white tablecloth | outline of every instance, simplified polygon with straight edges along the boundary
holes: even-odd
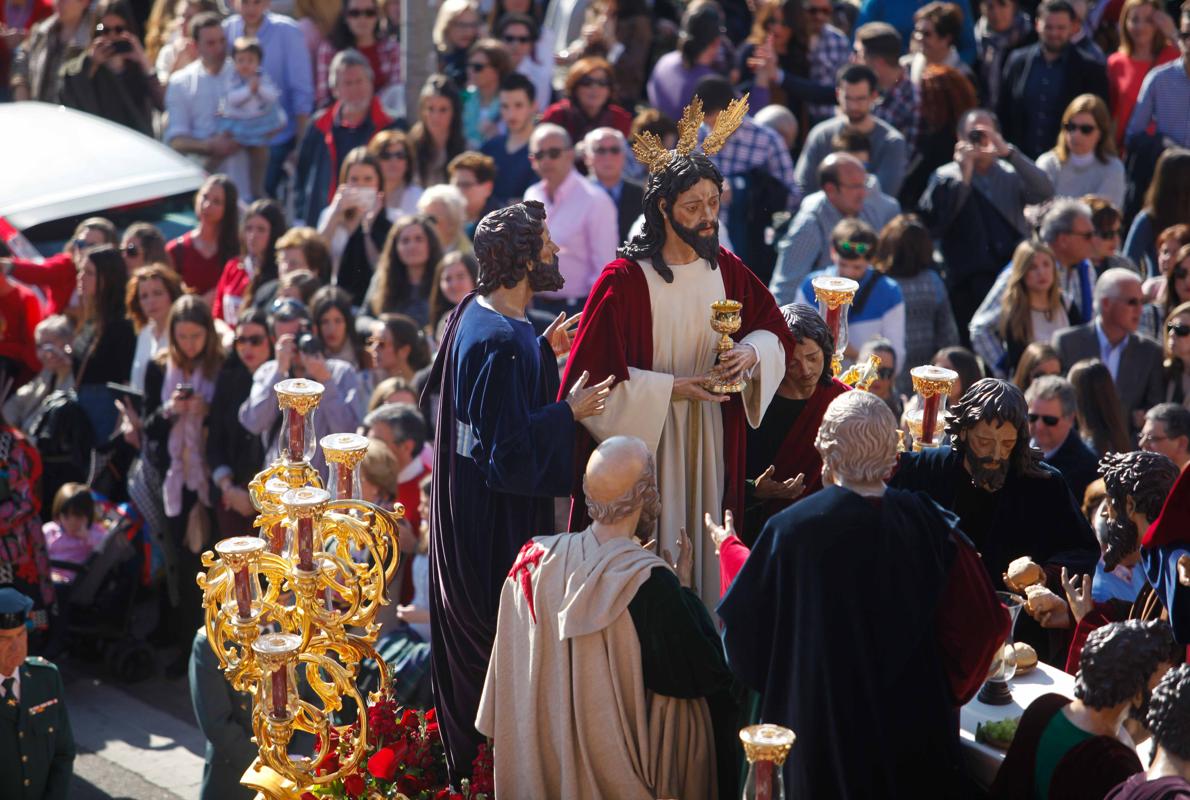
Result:
[[[977,724],[1020,716],[1032,701],[1044,694],[1054,693],[1073,698],[1074,677],[1059,669],[1040,662],[1037,667],[1030,672],[1015,678],[1010,682],[1013,704],[998,706],[987,705],[975,698],[961,709],[960,722],[961,743],[971,775],[985,787],[990,786],[1005,756],[1005,751],[975,742],[975,732]],[[1148,764],[1151,739],[1137,747],[1142,764]]]

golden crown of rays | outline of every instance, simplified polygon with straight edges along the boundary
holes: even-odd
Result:
[[[636,135],[632,150],[638,160],[652,174],[666,167],[672,158],[689,156],[697,146],[698,132],[704,120],[703,105],[700,97],[695,96],[690,104],[685,108],[678,124],[679,138],[676,149],[671,152],[665,149],[659,136],[651,132],[646,132]],[[711,132],[702,143],[702,151],[709,156],[716,154],[740,125],[748,111],[748,94],[742,98],[731,101],[726,109],[719,114]]]

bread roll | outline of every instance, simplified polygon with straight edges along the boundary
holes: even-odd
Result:
[[[1025,587],[1043,582],[1045,578],[1044,570],[1027,556],[1023,556],[1009,563],[1007,570],[1007,578],[1018,587]]]
[[[1043,585],[1031,585],[1025,587],[1027,609],[1031,615],[1041,615],[1060,608],[1065,604],[1063,600]]]
[[[1034,648],[1028,644],[1023,642],[1016,642],[1013,646],[1015,651],[1018,671],[1025,671],[1036,667],[1038,660],[1038,656]]]

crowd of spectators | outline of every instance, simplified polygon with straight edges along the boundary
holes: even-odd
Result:
[[[253,512],[246,484],[277,452],[278,412],[272,387],[289,376],[307,376],[325,384],[316,433],[363,429],[385,445],[364,464],[372,496],[414,509],[428,474],[434,423],[415,404],[450,311],[477,283],[470,237],[482,215],[523,198],[542,201],[566,286],[538,296],[531,318],[542,329],[557,312],[580,313],[597,276],[639,224],[645,173],[630,149],[634,135],[652,131],[672,148],[683,107],[699,95],[709,127],[734,98],[750,93],[750,116],[713,160],[725,176],[721,237],[768,285],[779,304],[814,301],[810,280],[823,273],[857,279],[846,359],[881,356],[877,393],[899,412],[911,390],[908,369],[928,362],[950,367],[961,375],[954,398],[981,376],[1004,376],[1028,392],[1033,443],[1058,465],[1069,442],[1097,455],[1138,446],[1190,462],[1190,5],[1138,0],[1090,6],[1068,0],[951,2],[789,0],[590,3],[584,7],[533,0],[443,0],[433,23],[434,75],[407,92],[398,3],[357,0],[273,8],[271,0],[155,0],[150,7],[121,0],[10,0],[0,8],[0,91],[7,100],[59,103],[156,137],[210,173],[194,198],[194,228],[170,241],[147,222],[119,230],[102,216],[82,220],[62,253],[38,260],[5,257],[0,275],[0,380],[5,390],[0,458],[13,488],[40,484],[5,535],[0,575],[21,574],[43,632],[58,615],[52,581],[26,566],[44,513],[51,544],[75,536],[72,556],[83,559],[93,532],[74,521],[80,485],[143,519],[161,568],[161,645],[181,647],[169,669],[180,675],[198,611],[192,574],[208,536],[249,533]],[[424,560],[412,560],[397,589],[402,642],[425,642]],[[1081,492],[1095,470],[1085,458],[1068,463],[1071,489]],[[408,553],[425,553],[425,526],[412,525],[401,541]]]

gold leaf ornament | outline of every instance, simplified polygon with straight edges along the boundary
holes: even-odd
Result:
[[[703,152],[709,156],[714,155],[723,147],[727,140],[741,124],[749,109],[748,100],[750,95],[746,94],[742,98],[731,101],[726,109],[719,114],[711,132],[704,141],[702,146]]]
[[[659,136],[652,132],[645,132],[637,135],[632,148],[637,161],[646,167],[650,173],[658,172],[667,165],[672,155],[670,151],[666,150]]]
[[[684,157],[693,152],[698,142],[698,134],[704,119],[703,104],[701,98],[695,95],[690,104],[686,106],[678,123],[679,139],[676,150],[677,154]]]
[[[704,120],[703,104],[701,99],[697,95],[685,109],[678,124],[679,138],[675,151],[667,151],[660,138],[653,132],[638,133],[633,144],[633,152],[638,162],[646,167],[650,175],[665,168],[673,157],[689,157],[697,146],[698,134]],[[733,100],[718,116],[711,132],[702,144],[702,151],[709,157],[720,151],[730,136],[738,129],[749,109],[748,102],[749,97],[747,93],[743,98]]]

